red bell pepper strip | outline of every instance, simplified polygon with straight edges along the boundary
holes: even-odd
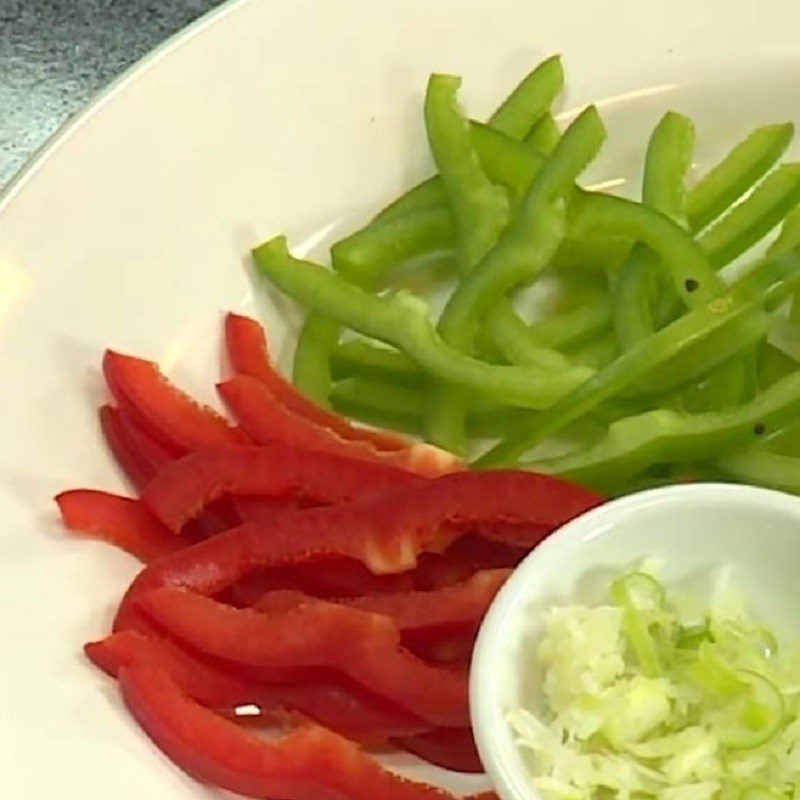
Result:
[[[97,666],[111,676],[117,677],[123,667],[137,665],[149,665],[165,671],[187,695],[207,707],[219,711],[229,711],[237,707],[260,702],[259,685],[253,681],[188,652],[167,638],[154,634],[147,636],[137,631],[129,630],[114,634],[102,640],[85,645],[84,650],[88,658]]]
[[[518,547],[533,547],[555,528],[601,501],[599,496],[559,479],[525,471],[460,472],[425,482],[416,487],[349,503],[280,514],[271,525],[262,527],[248,523],[176,553],[143,571],[129,588],[117,614],[115,630],[130,626],[136,616],[135,601],[142,593],[163,586],[182,586],[208,596],[223,591],[251,572],[284,565],[343,558],[359,561],[375,574],[401,573],[413,569],[421,552],[442,552],[459,537],[469,533]]]
[[[470,657],[479,626],[495,595],[510,574],[510,570],[489,570],[476,573],[459,584],[443,587],[430,591],[404,591],[346,598],[332,598],[335,602],[367,612],[381,614],[392,619],[400,631],[402,645],[425,660],[440,663],[463,663]],[[272,590],[250,605],[256,610],[274,612],[320,600],[296,590]]]
[[[232,716],[238,706],[256,705],[263,714],[279,717],[285,712],[296,712],[357,741],[374,743],[385,742],[389,737],[417,735],[427,731],[427,726],[419,719],[359,692],[355,688],[306,682],[294,685],[271,685],[259,682],[187,651],[169,639],[158,635],[146,636],[134,631],[125,631],[86,645],[84,649],[90,660],[108,674],[116,678],[122,668],[137,665],[150,665],[166,672],[185,694],[206,707]]]
[[[145,431],[176,455],[201,446],[241,445],[248,442],[248,438],[239,430],[233,427],[219,414],[210,408],[199,404],[167,380],[155,363],[109,351],[104,354],[103,369],[107,384],[122,410],[129,414]]]
[[[394,451],[407,449],[413,443],[412,439],[391,432],[372,430],[355,426],[346,418],[320,406],[306,397],[278,372],[271,359],[264,329],[257,321],[246,317],[230,313],[225,317],[225,338],[228,355],[234,372],[257,379],[266,385],[281,405],[289,411],[318,425],[327,428],[347,440],[368,442],[379,451]]]
[[[278,740],[266,741],[240,728],[190,700],[165,673],[147,666],[134,666],[121,669],[119,680],[126,705],[152,740],[180,768],[199,781],[249,797],[270,800],[376,800],[452,800],[452,796],[442,790],[409,781],[387,771],[348,740],[317,726],[303,727]]]
[[[347,559],[337,559],[326,561],[302,563],[256,572],[246,576],[231,587],[224,600],[238,607],[250,607],[257,603],[269,593],[289,590],[324,599],[358,597],[364,595],[375,595],[410,591],[412,587],[412,578],[410,573],[375,575],[359,562]]]
[[[143,494],[143,501],[158,518],[173,531],[178,531],[211,501],[224,495],[252,495],[291,502],[300,501],[305,505],[324,505],[352,500],[371,494],[420,485],[423,479],[397,468],[383,464],[360,461],[322,453],[315,453],[280,444],[256,447],[203,449],[189,454],[162,471],[147,487]]]
[[[507,569],[479,571],[461,583],[429,591],[415,591],[344,599],[339,602],[360,610],[390,617],[404,633],[449,633],[474,628],[479,625],[490,604],[510,573]]]
[[[253,495],[231,496],[232,506],[240,522],[250,522],[262,525],[271,523],[275,515],[287,511],[294,511],[307,507],[312,507],[314,504],[307,504],[298,499],[292,498],[273,498]]]
[[[218,391],[233,415],[253,440],[261,444],[281,442],[312,451],[330,453],[365,461],[380,461],[428,477],[433,477],[466,469],[464,462],[454,455],[428,444],[414,443],[405,449],[392,451],[378,450],[371,442],[343,438],[338,432],[300,415],[282,405],[270,387],[256,379],[243,374],[217,385]]]
[[[116,546],[147,563],[185,547],[187,542],[169,532],[138,500],[95,490],[73,490],[59,494],[55,499],[59,507],[64,525],[69,529],[107,542]]]
[[[492,600],[510,574],[510,569],[480,571],[458,584],[429,591],[407,591],[349,598],[336,598],[335,602],[370,613],[380,614],[391,619],[401,632],[403,645],[415,653],[428,652],[431,645],[451,637],[464,636],[472,640]],[[316,600],[298,591],[277,590],[268,592],[253,605],[256,610],[269,612],[299,606]]]
[[[400,646],[400,633],[396,625],[386,617],[318,600],[274,613],[264,613],[249,609],[236,609],[189,591],[168,588],[154,591],[140,598],[139,606],[159,627],[190,647],[215,658],[257,670],[257,676],[270,680],[285,680],[312,670],[332,670],[347,677],[361,687],[435,726],[462,727],[469,725],[466,671],[430,666]]]
[[[415,589],[428,591],[461,582],[480,570],[509,568],[517,566],[532,548],[517,547],[483,539],[473,535],[467,535],[460,538],[442,553],[422,553],[412,574]]]
[[[392,743],[428,762],[453,771],[468,773],[483,773],[484,769],[479,757],[472,733],[470,728],[447,729],[439,728],[410,737],[394,738]]]
[[[138,428],[128,416],[111,405],[105,405],[99,408],[100,424],[106,440],[116,460],[136,489],[141,490],[168,463],[173,460],[173,456],[164,448]]]

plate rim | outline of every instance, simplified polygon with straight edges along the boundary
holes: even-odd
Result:
[[[192,21],[177,30],[143,54],[112,80],[94,92],[88,100],[59,124],[53,132],[40,143],[11,177],[9,183],[0,190],[0,217],[7,210],[15,198],[36,175],[44,165],[76,132],[141,75],[200,34],[229,15],[258,0],[224,0],[211,8]]]

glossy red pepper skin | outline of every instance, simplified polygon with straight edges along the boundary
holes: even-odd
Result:
[[[100,423],[105,439],[117,462],[136,489],[141,491],[164,466],[172,461],[173,457],[170,452],[148,436],[132,422],[129,416],[110,405],[105,405],[99,408]]]
[[[131,625],[136,616],[135,600],[143,593],[162,586],[181,586],[209,596],[225,590],[251,572],[296,563],[344,558],[359,561],[375,574],[401,573],[413,569],[421,552],[441,552],[466,533],[517,547],[534,547],[555,528],[601,501],[600,496],[558,479],[529,472],[461,472],[424,482],[421,486],[349,503],[282,514],[269,526],[245,524],[160,560],[136,578],[123,600],[115,622],[115,631]]]
[[[371,442],[344,438],[338,432],[298,414],[283,406],[270,387],[257,379],[243,374],[217,385],[220,395],[235,418],[252,439],[261,444],[280,442],[316,452],[328,453],[368,462],[379,461],[428,477],[432,477],[464,470],[466,465],[457,457],[441,449],[422,443],[414,443],[402,450],[379,450]]]
[[[472,628],[479,624],[495,596],[510,574],[510,570],[499,569],[478,572],[462,582],[430,591],[414,591],[361,597],[339,601],[349,606],[368,612],[388,616],[403,632],[446,634]]]
[[[162,635],[146,636],[134,631],[126,631],[86,645],[85,651],[90,660],[109,675],[117,677],[122,668],[138,665],[155,667],[165,672],[189,697],[208,708],[233,717],[236,707],[256,705],[263,715],[279,720],[287,714],[295,713],[332,729],[354,740],[373,744],[384,743],[391,737],[415,736],[431,732],[422,720],[358,691],[352,686],[307,682],[300,684],[277,685],[260,682],[189,652]]]
[[[119,680],[126,705],[148,735],[173,762],[197,780],[249,797],[270,800],[441,800],[452,800],[452,796],[442,790],[408,781],[385,770],[347,739],[317,726],[302,727],[277,740],[265,741],[188,699],[165,673],[146,666],[134,666],[121,669]]]
[[[64,525],[71,530],[112,544],[147,563],[185,547],[186,542],[172,534],[137,500],[96,490],[73,490],[59,494],[55,499],[60,511]]]
[[[248,437],[232,426],[219,414],[210,408],[199,404],[167,380],[155,363],[109,351],[104,354],[103,370],[106,381],[120,408],[127,414],[148,434],[175,456],[201,446],[235,446],[248,443]]]
[[[398,468],[375,462],[356,461],[342,456],[310,452],[281,443],[257,447],[202,449],[184,456],[159,473],[143,492],[142,499],[151,511],[170,529],[177,532],[209,503],[225,494],[266,498],[304,505],[325,505],[353,500],[366,496],[420,485],[424,479]]]
[[[250,522],[260,525],[271,524],[277,514],[287,511],[295,511],[307,507],[314,507],[314,503],[307,503],[299,499],[282,497],[278,498],[255,495],[232,495],[230,499],[237,517],[241,523]]]
[[[315,600],[271,613],[232,608],[209,598],[179,589],[159,589],[140,598],[139,606],[146,616],[179,641],[202,653],[248,668],[262,680],[291,682],[322,670],[345,676],[367,691],[388,701],[434,726],[461,727],[469,725],[466,671],[428,665],[401,647],[399,629],[390,619],[332,603]]]
[[[418,559],[417,567],[413,572],[414,589],[428,591],[457,583],[465,580],[478,571],[511,568],[517,566],[530,551],[531,547],[519,547],[485,539],[469,534],[458,539],[442,553],[422,553]]]
[[[460,583],[428,591],[405,591],[335,599],[338,603],[366,612],[387,616],[399,629],[403,646],[426,660],[442,661],[441,655],[449,650],[451,654],[444,660],[452,662],[454,654],[460,656],[469,653],[481,622],[494,597],[510,574],[510,570],[489,570],[476,573]],[[252,606],[256,609],[271,612],[290,606],[298,606],[315,601],[300,591],[269,591]]]
[[[428,762],[453,771],[468,773],[483,773],[484,769],[479,757],[470,727],[457,729],[437,729],[412,736],[393,738],[392,743]]]
[[[304,595],[327,599],[337,599],[411,591],[414,585],[411,573],[375,575],[360,563],[351,559],[336,559],[327,561],[303,563],[251,573],[231,587],[229,596],[225,595],[225,602],[240,607],[251,607],[264,599],[265,595],[286,591],[295,591]]]
[[[405,450],[414,443],[411,439],[394,433],[367,429],[353,425],[348,419],[320,406],[300,393],[291,383],[278,372],[271,359],[264,329],[256,320],[229,312],[225,319],[225,337],[228,356],[235,373],[255,378],[266,385],[279,403],[287,410],[319,426],[329,429],[345,440],[367,442],[380,451],[390,451]]]

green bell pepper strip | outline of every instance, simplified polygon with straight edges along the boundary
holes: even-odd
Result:
[[[338,342],[341,328],[335,320],[322,316],[311,314],[307,318],[300,333],[294,354],[292,378],[295,385],[306,396],[323,406],[329,406],[329,394],[332,380],[329,356]],[[326,354],[321,359],[320,354]]]
[[[644,244],[656,253],[670,278],[681,301],[690,308],[702,305],[722,293],[725,287],[702,249],[680,226],[664,215],[643,205],[621,198],[590,192],[579,192],[572,202],[570,233],[575,237],[603,234],[611,237],[624,236]]]
[[[332,263],[335,270],[348,280],[364,288],[375,289],[382,283],[385,275],[395,268],[414,259],[452,249],[455,233],[453,218],[447,208],[439,205],[429,208],[420,208],[363,230],[334,244],[331,249]]]
[[[538,122],[533,127],[528,135],[525,139],[525,143],[530,146],[532,150],[542,155],[549,155],[555,148],[560,138],[561,133],[557,123],[550,112],[546,112]]]
[[[701,240],[713,260],[718,264],[729,261],[768,232],[792,204],[800,201],[798,190],[799,171],[792,164],[774,171],[749,197],[708,230]],[[711,375],[704,388],[704,394],[707,405],[705,410],[714,410],[730,406],[750,398],[756,388],[756,344],[745,349],[745,355],[724,365]],[[778,238],[768,251],[772,255],[788,252],[800,243],[792,219],[787,219]]]
[[[761,312],[764,307],[773,308],[792,290],[800,274],[800,258],[792,254],[761,262],[748,274],[735,283],[726,294],[692,310],[626,352],[551,409],[536,418],[524,435],[503,440],[476,461],[475,465],[482,468],[508,465],[516,462],[537,443],[557,433],[607,400],[616,396],[634,383],[665,369],[677,355],[737,320]]]
[[[616,335],[610,331],[604,335],[598,336],[587,342],[566,350],[566,354],[574,364],[590,367],[596,371],[604,368],[619,356],[619,347]]]
[[[693,124],[687,117],[669,111],[661,119],[651,135],[646,154],[642,190],[643,204],[664,214],[685,228],[684,210],[685,196],[684,181],[691,164],[695,137]],[[654,253],[644,245],[638,243],[621,269],[614,286],[615,304],[614,322],[621,348],[625,350],[652,333],[656,326],[653,315],[653,301],[660,275],[658,260]]]
[[[546,266],[560,243],[563,231],[564,205],[560,195],[569,189],[577,176],[597,153],[605,134],[596,109],[590,107],[578,117],[561,139],[554,152],[534,179],[530,189],[516,215],[494,246],[473,269],[471,262],[465,263],[463,279],[448,301],[440,318],[438,329],[445,342],[467,353],[472,352],[478,328],[485,313],[512,324],[514,313],[510,303],[502,302],[506,292],[522,281],[531,279]],[[449,389],[434,392],[430,413],[429,438],[439,445],[463,451],[463,413],[459,413],[458,395]],[[454,210],[470,191],[461,178],[461,192],[455,191],[456,199],[452,202]],[[439,163],[441,176],[446,183],[446,163]],[[477,230],[477,234],[484,243],[487,239]],[[449,129],[456,130],[452,120]],[[471,226],[475,237],[475,222]]]
[[[471,139],[469,123],[458,108],[457,93],[462,80],[455,76],[435,74],[430,77],[424,105],[426,125],[430,147],[439,172],[447,202],[455,224],[458,269],[463,275],[491,249],[508,220],[508,201],[506,193],[489,179],[483,170]]]
[[[761,347],[758,360],[758,388],[764,388],[770,385],[780,378],[788,374],[800,366],[796,360],[778,348],[766,341]]]
[[[359,338],[340,343],[331,353],[331,371],[333,379],[340,380],[353,377],[382,378],[402,386],[421,387],[426,384],[427,378],[413,360],[400,351]]]
[[[539,409],[547,407],[585,380],[591,371],[579,366],[561,373],[537,368],[493,365],[477,360],[446,345],[436,333],[429,319],[427,304],[403,291],[387,297],[374,295],[348,282],[329,269],[292,257],[288,252],[285,236],[278,236],[254,249],[253,256],[257,270],[284,292],[311,310],[334,318],[351,329],[394,346],[403,351],[429,375],[439,380],[463,386],[482,396],[525,408]]]
[[[612,321],[612,302],[607,293],[599,293],[589,297],[581,304],[576,307],[544,317],[531,323],[528,327],[530,334],[541,344],[555,348],[570,348],[609,329]]]
[[[660,273],[660,265],[657,256],[645,246],[637,244],[621,268],[614,284],[614,327],[621,349],[626,350],[653,333],[656,327],[653,305]]]
[[[694,233],[704,228],[721,214],[771,169],[785,151],[794,135],[794,127],[791,122],[757,128],[737,145],[688,192],[686,200],[686,212],[690,228]]]
[[[394,250],[394,237],[408,241],[419,239],[420,243],[414,250],[414,255],[452,248],[454,239],[452,221],[444,207],[441,185],[437,178],[437,203],[422,208],[431,215],[398,215],[409,218],[390,236],[388,230],[379,236],[364,229],[339,243],[342,261],[366,266],[371,275],[397,263],[401,254]],[[542,158],[529,149],[474,122],[472,128],[473,139],[484,169],[493,180],[503,184],[513,193],[521,192],[541,166]],[[608,237],[583,237],[577,240],[570,231],[555,261],[570,267],[603,268],[608,264],[618,264],[629,248],[630,236],[621,235],[615,240]],[[744,211],[739,211],[735,217],[716,231],[709,241],[711,260],[719,264],[742,247],[740,224]],[[751,240],[754,235],[764,235],[774,224],[774,206],[769,202],[746,206],[745,216],[767,214],[766,220],[758,219],[746,225]],[[777,188],[787,188],[785,175]],[[374,258],[377,265],[374,269],[368,266]]]
[[[736,206],[703,233],[698,240],[714,265],[719,268],[730,262],[754,245],[780,223],[800,202],[800,163],[783,164],[772,173],[754,190],[750,196]]]
[[[710,372],[707,378],[695,386],[690,387],[681,397],[681,404],[684,411],[693,412],[718,411],[749,401],[757,392],[757,378],[755,372],[757,351],[762,343],[763,334],[758,333],[756,343],[743,348],[742,352],[729,359]]]
[[[515,139],[522,139],[530,132],[532,128],[549,110],[552,104],[563,88],[564,76],[560,56],[553,56],[542,62],[523,79],[490,117],[489,126]]]
[[[444,201],[444,193],[439,176],[432,176],[407,191],[380,212],[363,228],[356,233],[362,233],[374,226],[419,210],[440,207]]]
[[[588,107],[572,124],[562,137],[556,149],[533,180],[527,197],[495,246],[477,266],[466,275],[449,299],[440,318],[440,330],[463,347],[469,348],[483,317],[497,300],[521,283],[533,280],[549,263],[563,236],[566,205],[563,195],[568,192],[575,179],[596,155],[605,137],[605,131],[596,108]]]
[[[736,481],[793,493],[800,494],[800,457],[771,452],[758,447],[750,447],[723,456],[714,462],[716,467],[726,476]]]
[[[392,214],[375,222],[334,244],[331,250],[340,273],[362,285],[373,285],[388,270],[413,257],[453,248],[456,236],[454,221],[446,204],[445,190],[440,177],[436,176],[424,184],[425,202]],[[533,177],[539,170],[544,159],[529,148],[484,125],[472,122],[470,126],[470,136],[482,168],[491,181],[506,188],[512,198],[519,198],[525,193]]]
[[[718,269],[728,264],[756,243],[773,229],[788,212],[795,208],[800,200],[800,164],[788,164],[782,166],[766,178],[750,196],[736,206],[716,223],[705,231],[698,241],[707,254],[709,261]],[[674,318],[677,313],[676,305],[667,306],[666,318]],[[788,236],[781,242],[780,248],[787,247],[792,238]]]
[[[729,449],[754,443],[771,429],[779,427],[796,416],[800,408],[800,370],[782,379],[743,405],[722,411],[688,415],[661,409],[617,421],[610,426],[608,433],[593,446],[578,453],[525,466],[550,474],[559,475],[595,488],[617,486],[654,464],[713,457]]]
[[[455,223],[458,271],[464,276],[491,250],[508,220],[508,198],[504,191],[491,182],[482,169],[471,139],[469,123],[458,107],[457,92],[461,84],[460,77],[433,74],[429,81],[425,99],[425,118],[429,144],[440,176],[449,208]],[[426,417],[426,439],[443,448],[462,454],[466,451],[466,395],[461,388],[442,384],[433,386]],[[462,343],[440,324],[439,332],[444,342],[461,350]]]
[[[377,216],[376,222],[340,243],[332,256],[335,268],[339,267],[347,275],[363,285],[377,281],[383,273],[398,263],[451,245],[453,237],[453,223],[447,209],[442,207],[444,196],[443,188],[438,177],[434,177],[411,189]],[[559,58],[551,58],[541,64],[525,77],[493,115],[493,126],[496,130],[524,136],[542,115],[563,86],[563,72]],[[320,403],[326,404],[330,386],[330,368],[328,363],[332,348],[338,338],[330,324],[309,319],[301,334],[293,377],[299,389]],[[488,128],[473,123],[472,132],[480,147],[481,143],[488,157],[515,187],[511,197],[519,197],[526,185],[524,176],[516,167],[510,172],[498,144],[504,137],[492,139]],[[537,157],[531,152],[533,162],[528,180],[538,166]],[[412,220],[403,220],[411,211],[420,213]],[[389,222],[396,222],[392,228],[373,229]]]
[[[606,295],[590,299],[580,307],[551,315],[529,324],[514,313],[493,313],[487,316],[486,329],[509,363],[523,365],[527,364],[558,369],[564,369],[579,363],[589,366],[598,352],[601,360],[609,351],[609,344],[606,337],[594,338],[608,330],[611,318],[610,303]],[[557,348],[570,349],[592,338],[587,355],[574,358],[561,352]],[[506,298],[501,298],[497,304],[510,303]],[[610,351],[613,357],[617,350],[615,343]],[[602,344],[600,350],[595,350],[591,345]]]
[[[369,424],[396,429],[411,434],[423,436],[423,416],[427,397],[421,390],[405,387],[394,386],[385,382],[353,377],[334,384],[331,394],[332,407],[341,413]],[[468,409],[467,432],[472,438],[495,438],[513,433],[528,421],[532,412],[521,409],[493,404]]]
[[[778,236],[770,246],[767,251],[767,255],[779,255],[796,250],[800,247],[800,207],[793,209],[785,218]]]
[[[573,124],[558,144],[551,158],[535,179],[515,218],[503,234],[497,246],[475,270],[463,280],[446,305],[440,320],[440,329],[445,337],[458,343],[458,347],[471,349],[481,331],[485,330],[492,344],[513,364],[567,369],[573,366],[563,355],[545,345],[515,312],[505,293],[516,284],[534,278],[544,267],[558,245],[557,237],[563,227],[561,210],[544,198],[556,195],[559,183],[568,191],[577,174],[599,148],[605,133],[595,109],[587,109]]]
[[[489,127],[511,138],[522,139],[542,119],[548,115],[548,109],[563,87],[563,70],[559,56],[554,56],[541,63],[525,76],[493,114],[490,120]],[[373,223],[381,222],[410,211],[442,204],[444,200],[443,190],[437,175],[408,191],[384,209],[374,218]]]
[[[800,248],[800,206],[786,216],[784,220],[779,234],[768,250],[768,254],[780,254]],[[800,323],[800,297],[796,292],[792,299],[790,317],[793,323]]]
[[[385,274],[393,268],[417,258],[431,255],[451,244],[453,233],[453,221],[448,211],[439,205],[430,208],[423,207],[363,230],[354,244],[351,236],[333,246],[331,252],[333,268],[347,279],[360,286],[375,288]],[[300,391],[323,406],[329,405],[328,396],[331,390],[331,370],[330,361],[341,334],[341,326],[310,312],[299,335],[293,363],[293,382]]]
[[[652,402],[656,402],[667,393],[678,390],[712,372],[734,357],[740,357],[763,340],[769,328],[770,320],[769,315],[763,311],[754,310],[746,319],[732,321],[707,338],[686,349],[671,360],[669,369],[649,377],[644,381],[633,385],[621,392],[621,396],[628,398],[650,398]]]
[[[537,366],[559,370],[567,369],[574,366],[568,358],[558,351],[542,345],[541,340],[532,332],[530,327],[515,313],[508,298],[502,296],[496,303],[493,313],[488,315],[485,329],[493,345],[497,347],[508,362],[512,364]]]
[[[665,114],[656,126],[649,141],[645,160],[642,190],[642,200],[644,204],[665,214],[680,224],[684,224],[686,195],[684,182],[692,161],[695,139],[695,132],[693,122],[686,116],[670,111]]]
[[[384,381],[373,382],[364,378],[347,378],[333,384],[330,395],[331,405],[338,412],[348,417],[374,426],[396,430],[413,435],[422,435],[424,394],[418,389],[405,386],[393,385]]]

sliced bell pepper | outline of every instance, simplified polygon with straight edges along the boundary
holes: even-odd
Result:
[[[255,572],[247,575],[227,590],[226,601],[239,607],[253,606],[269,592],[292,590],[316,597],[327,598],[344,598],[410,591],[413,585],[411,573],[387,575],[374,575],[360,562],[349,559],[337,559],[326,561],[302,563]]]
[[[145,666],[132,666],[121,669],[119,680],[126,705],[148,735],[173,762],[197,780],[250,797],[269,800],[373,800],[376,796],[386,800],[452,800],[452,796],[438,789],[406,780],[385,770],[350,741],[318,726],[302,727],[277,740],[266,741],[191,701],[164,672]]]
[[[225,332],[227,351],[232,365],[236,373],[256,378],[266,385],[284,408],[291,412],[307,419],[314,424],[330,429],[340,437],[347,440],[367,442],[380,451],[404,451],[414,444],[412,440],[389,432],[372,430],[355,426],[348,420],[308,399],[277,371],[271,360],[264,330],[256,321],[246,317],[230,313],[225,318]]]
[[[189,454],[162,471],[143,493],[143,501],[166,526],[176,532],[211,501],[224,495],[250,495],[287,501],[301,501],[306,505],[323,505],[352,500],[372,494],[417,486],[424,480],[404,470],[376,462],[355,460],[337,455],[311,452],[280,444],[256,447],[203,449]]]
[[[72,490],[57,495],[55,499],[60,511],[64,525],[69,529],[110,543],[131,554],[146,564],[186,546],[186,541],[173,535],[137,500],[96,490]]]
[[[358,741],[374,743],[385,742],[389,737],[417,735],[428,731],[427,726],[419,719],[348,687],[307,682],[289,685],[270,685],[253,680],[186,650],[164,636],[146,636],[134,631],[126,631],[86,645],[84,649],[90,660],[109,675],[117,677],[121,669],[132,666],[145,665],[163,670],[189,697],[210,709],[232,715],[239,706],[256,705],[263,715],[278,715],[282,712],[294,712]]]
[[[464,462],[446,451],[428,444],[414,443],[404,450],[388,451],[378,450],[369,442],[344,439],[336,432],[298,415],[284,407],[266,385],[248,376],[240,375],[218,385],[219,392],[226,404],[242,426],[255,441],[261,444],[281,442],[316,452],[330,453],[365,461],[378,461],[430,477],[465,469]]]
[[[127,413],[150,435],[176,455],[201,446],[239,445],[248,443],[248,437],[228,423],[222,416],[210,408],[199,404],[167,380],[155,363],[108,350],[103,357],[103,370],[108,386],[121,408]]]
[[[496,541],[489,541],[473,535],[467,535],[460,538],[442,553],[423,553],[419,555],[417,567],[411,574],[416,590],[429,591],[462,582],[478,571],[500,569],[515,567],[530,552],[530,548],[504,545]]]
[[[99,410],[100,424],[106,441],[116,460],[136,489],[140,490],[168,463],[174,459],[171,453],[137,427],[130,417],[111,405],[102,405]]]
[[[115,620],[115,631],[129,626],[136,617],[135,600],[144,593],[160,586],[182,586],[207,595],[217,594],[255,570],[303,562],[342,558],[358,560],[375,574],[401,573],[414,568],[420,552],[441,552],[461,536],[472,534],[518,548],[533,548],[555,528],[603,501],[600,496],[559,478],[522,471],[489,471],[480,473],[463,472],[424,482],[421,486],[350,503],[281,514],[265,528],[247,523],[175,553],[139,574],[127,592]]]
[[[272,521],[275,515],[290,510],[297,510],[308,506],[302,500],[288,497],[275,498],[253,495],[231,496],[231,503],[240,522],[253,522],[259,524],[266,524]],[[307,504],[312,507],[315,504]]]
[[[435,726],[461,727],[469,724],[466,671],[428,665],[400,646],[400,631],[390,619],[333,603],[316,600],[274,613],[264,613],[249,609],[235,609],[209,598],[181,589],[164,588],[146,594],[139,599],[139,608],[162,629],[195,650],[253,670],[252,674],[264,679],[281,681],[307,675],[309,670],[331,670],[348,678],[367,691],[396,705]]]
[[[452,771],[468,773],[483,773],[484,769],[477,752],[471,728],[441,728],[419,734],[415,736],[394,738],[392,743],[428,762]]]
[[[404,591],[346,598],[335,598],[336,602],[365,612],[379,614],[392,619],[400,631],[402,645],[425,660],[453,662],[470,653],[480,624],[491,602],[509,574],[509,569],[479,571],[458,584],[436,588],[430,591]],[[268,591],[252,605],[255,610],[270,612],[315,601],[298,591]]]
[[[467,579],[457,584],[428,591],[413,591],[362,597],[341,601],[353,608],[390,617],[402,632],[404,642],[413,650],[411,642],[434,639],[459,633],[475,633],[492,601],[510,573],[508,569],[478,571]]]

